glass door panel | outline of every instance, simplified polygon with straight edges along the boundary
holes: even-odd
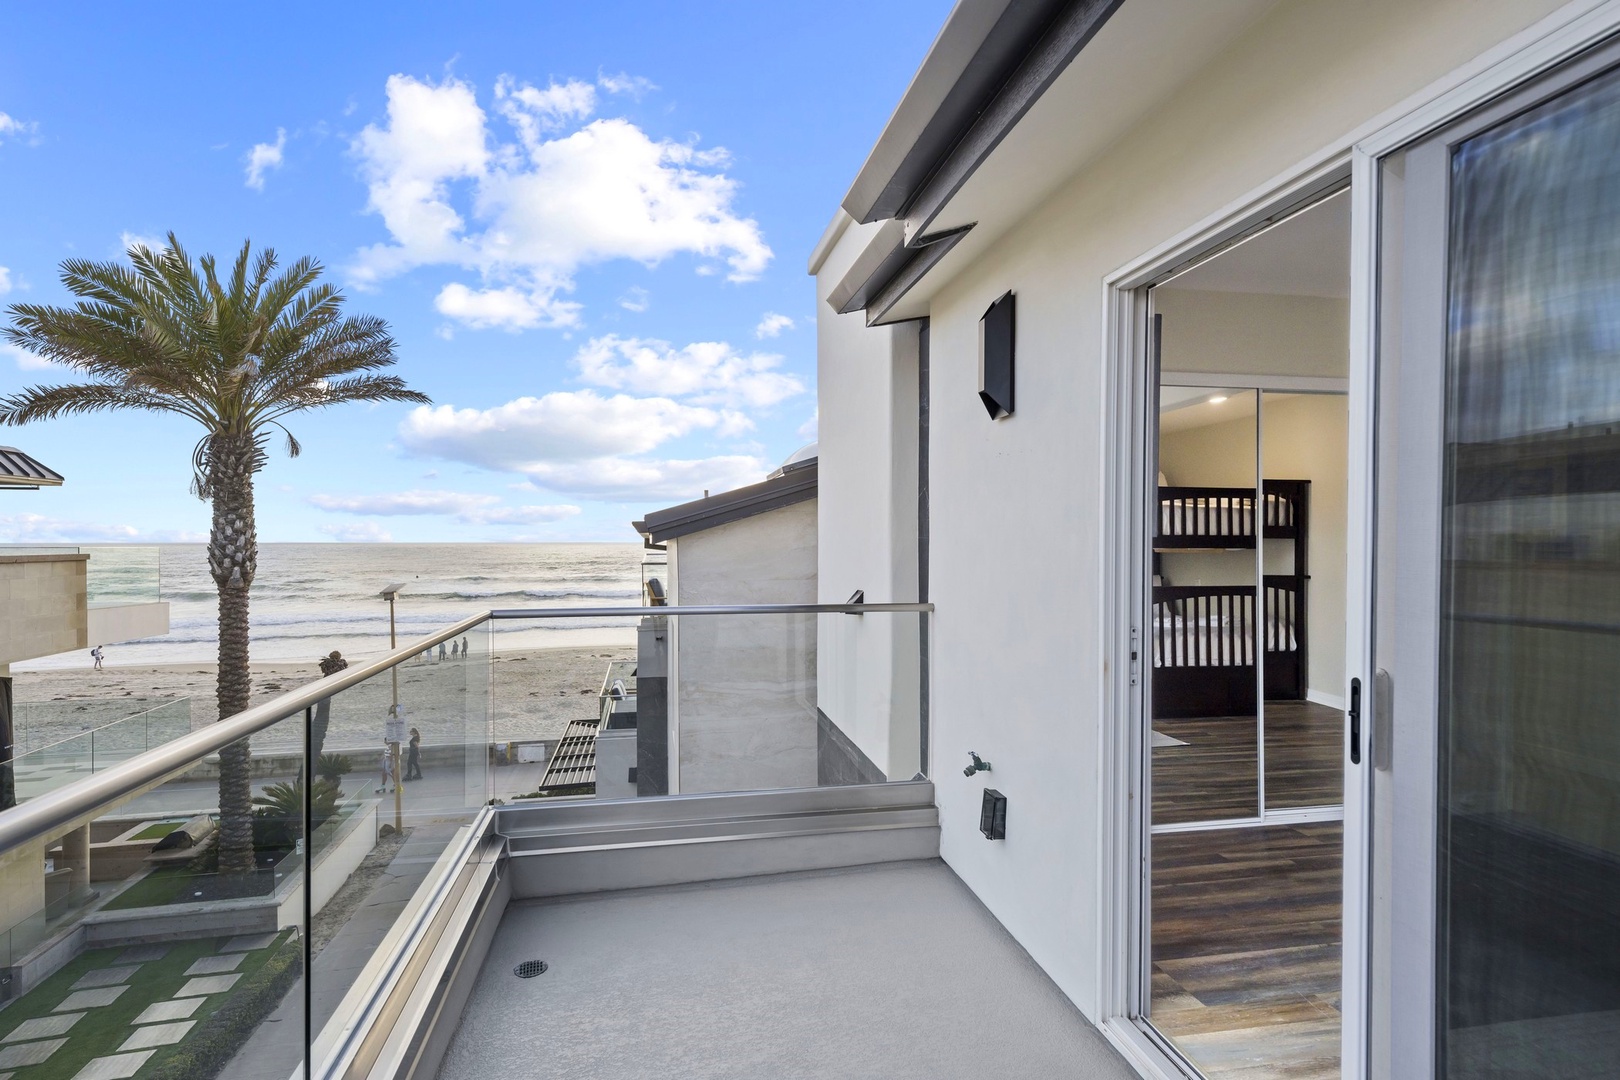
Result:
[[[1348,406],[1345,394],[1261,392],[1262,469],[1265,488],[1265,535],[1263,540],[1265,696],[1263,706],[1266,811],[1342,805],[1343,797],[1344,684],[1347,509]]]
[[[1156,827],[1258,817],[1261,808],[1257,701],[1258,613],[1256,540],[1260,518],[1256,500],[1258,448],[1256,428],[1257,391],[1167,386],[1161,388],[1158,454],[1158,502],[1153,545],[1152,618],[1148,631],[1152,668],[1152,824]]]
[[[1385,218],[1399,223],[1384,255],[1387,280],[1398,281],[1381,347],[1380,484],[1375,660],[1392,688],[1375,734],[1374,871],[1388,907],[1375,908],[1375,1053],[1397,1069],[1455,1078],[1620,1076],[1620,570],[1620,84],[1610,55],[1593,54],[1385,163]]]

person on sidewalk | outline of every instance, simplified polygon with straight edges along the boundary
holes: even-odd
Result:
[[[376,789],[376,793],[385,793],[390,790],[390,784],[393,780],[393,772],[394,766],[392,749],[386,742],[382,751],[381,768],[381,785]]]
[[[417,728],[411,727],[408,748],[408,759],[405,780],[422,779],[423,775],[420,766],[420,749],[421,735]]]
[[[91,656],[93,660],[93,666],[94,670],[103,670],[104,651],[100,645],[91,650]]]

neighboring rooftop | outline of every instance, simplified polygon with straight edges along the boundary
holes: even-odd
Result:
[[[33,490],[43,486],[61,486],[64,480],[63,476],[27,454],[13,447],[0,446],[0,489],[12,489]]]
[[[817,497],[818,473],[817,444],[811,443],[797,451],[764,481],[651,513],[643,520],[632,523],[648,546],[656,546],[684,535],[702,531],[808,500]]]

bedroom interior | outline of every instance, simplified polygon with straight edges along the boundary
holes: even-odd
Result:
[[[1149,916],[1152,1022],[1206,1077],[1309,1078],[1339,1075],[1339,1006],[1346,515],[1349,246],[1348,191],[1341,190],[1152,289],[1150,300],[1158,337],[1158,406],[1149,592],[1151,814]]]

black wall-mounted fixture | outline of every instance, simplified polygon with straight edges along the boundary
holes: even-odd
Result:
[[[991,764],[981,759],[979,755],[975,752],[969,751],[970,764],[964,768],[964,775],[970,778],[978,772],[986,772],[991,771]]]
[[[980,397],[993,421],[1010,416],[1014,410],[1015,352],[1015,295],[1009,290],[989,307],[980,319]]]
[[[997,790],[988,788],[984,790],[981,812],[980,830],[987,839],[1000,840],[1005,838],[1006,810],[1007,798]]]

